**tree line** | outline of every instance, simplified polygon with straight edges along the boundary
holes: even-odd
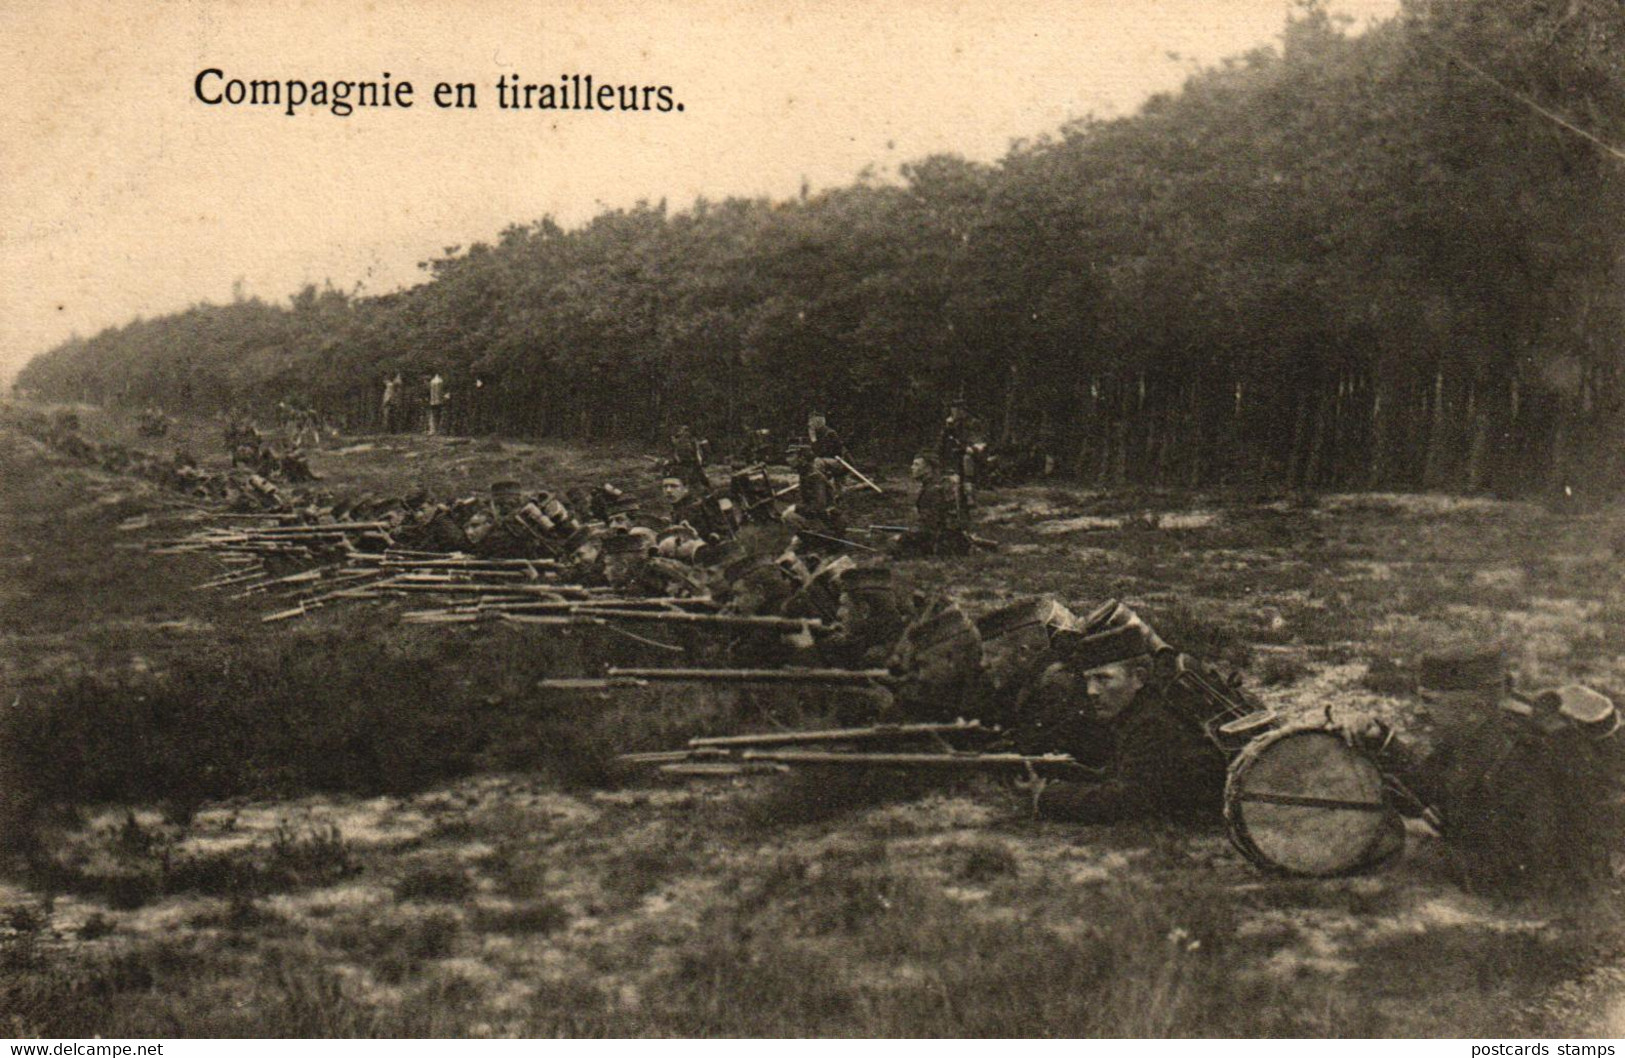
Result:
[[[412,394],[436,370],[446,378],[463,430],[535,437],[657,441],[682,422],[720,442],[760,427],[790,430],[814,407],[876,457],[903,457],[932,436],[948,401],[963,395],[999,442],[1042,432],[1065,470],[1106,485],[1264,484],[1305,488],[1421,488],[1527,494],[1555,488],[1611,489],[1625,470],[1620,347],[1625,334],[1625,9],[1609,0],[1408,0],[1400,16],[1354,37],[1312,0],[1286,24],[1280,42],[1202,71],[1128,118],[1076,121],[987,165],[939,154],[903,166],[896,182],[871,178],[783,201],[739,198],[608,211],[569,231],[547,217],[424,263],[423,284],[374,298],[307,286],[284,305],[249,298],[130,323],[47,351],[25,367],[18,385],[49,397],[217,411],[296,397],[365,429],[375,425],[383,378],[401,371]]]

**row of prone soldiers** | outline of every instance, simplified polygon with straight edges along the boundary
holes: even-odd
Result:
[[[23,422],[24,429],[41,442],[70,457],[117,474],[130,474],[169,488],[194,499],[217,504],[232,512],[269,512],[292,511],[306,501],[273,480],[273,476],[295,481],[315,479],[304,466],[305,476],[288,477],[280,463],[268,459],[220,472],[200,466],[195,458],[180,448],[168,459],[114,442],[96,442],[83,436],[77,416],[71,412],[58,412],[54,416],[34,415]]]
[[[842,497],[855,481],[874,487],[847,459],[844,444],[819,411],[809,416],[806,443],[792,445],[782,460],[794,469],[794,482],[778,487],[767,468],[776,458],[766,431],[755,431],[750,465],[731,471],[725,485],[715,485],[708,470],[710,446],[684,425],[672,438],[661,490],[672,507],[672,525],[689,524],[702,542],[716,542],[734,536],[744,524],[782,524],[794,532],[803,550],[813,553],[830,553],[862,547],[847,539],[848,535],[880,532],[895,536],[892,554],[897,557],[964,555],[977,546],[992,546],[969,533],[975,488],[976,461],[973,448],[966,445],[970,434],[959,435],[952,416],[936,449],[923,451],[913,460],[910,473],[917,486],[915,505],[918,522],[915,527],[891,526],[849,527],[842,509]],[[795,498],[785,506],[778,501],[791,496]]]

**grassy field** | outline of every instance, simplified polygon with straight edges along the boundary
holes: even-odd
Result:
[[[206,515],[144,483],[71,463],[0,424],[0,849],[0,1032],[14,1035],[495,1036],[1478,1036],[1618,1034],[1624,934],[1612,882],[1573,896],[1499,894],[1420,828],[1400,863],[1368,876],[1316,882],[1265,877],[1245,864],[1220,833],[1147,824],[1084,828],[1034,822],[1018,792],[984,779],[930,787],[911,780],[816,782],[807,777],[691,786],[651,783],[614,767],[614,753],[673,746],[689,735],[825,717],[835,697],[641,690],[612,699],[538,693],[537,677],[586,673],[607,662],[671,663],[668,655],[612,635],[403,625],[397,606],[368,603],[262,626],[264,604],[192,588],[218,570],[203,556],[152,556],[142,543],[194,529]],[[1241,665],[1263,697],[1283,708],[1365,709],[1414,724],[1419,708],[1404,690],[1418,654],[1443,645],[1499,640],[1527,686],[1573,681],[1625,690],[1625,591],[1613,542],[1625,535],[1625,510],[1561,517],[1535,506],[1433,496],[1100,493],[1058,484],[985,496],[982,531],[1006,546],[957,562],[903,562],[903,577],[980,612],[1021,593],[1053,592],[1078,610],[1111,595],[1127,599],[1176,644]],[[326,488],[398,493],[419,482],[453,496],[506,476],[557,487],[608,479],[654,491],[640,454],[458,439],[366,438],[334,443],[311,459]],[[212,427],[186,423],[166,442],[139,441],[125,419],[86,410],[87,433],[166,452],[178,443],[218,464]],[[906,485],[895,471],[857,519],[889,523],[906,516]]]

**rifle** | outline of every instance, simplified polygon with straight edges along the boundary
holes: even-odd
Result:
[[[363,586],[347,587],[302,600],[297,606],[262,616],[261,623],[269,623],[303,616],[312,610],[325,606],[330,602],[348,598],[360,598],[373,597],[378,589],[388,588],[392,583],[386,580]]]
[[[840,465],[866,486],[878,494],[883,494],[883,489],[859,471],[843,456],[835,457]]]
[[[239,585],[256,580],[267,574],[262,562],[255,562],[242,568],[235,569],[193,586],[191,590],[195,591]]]
[[[1103,773],[1082,765],[1066,754],[1030,755],[989,750],[988,745],[1000,737],[999,729],[983,727],[977,720],[947,723],[885,724],[867,727],[690,739],[685,750],[626,754],[617,759],[631,765],[654,765],[667,774],[714,776],[788,772],[796,766],[922,769],[933,771],[1019,771],[1032,778],[1099,780]],[[977,745],[966,749],[954,743],[966,739]]]
[[[665,613],[673,612],[714,611],[719,605],[710,599],[683,597],[616,598],[609,597],[560,598],[484,603],[456,604],[431,610],[414,611],[406,615],[451,614],[494,612],[519,614],[538,613],[571,613],[584,608],[612,610],[618,613],[630,611]]]
[[[725,628],[760,628],[793,633],[822,631],[826,626],[817,618],[799,618],[764,615],[746,615],[643,610],[608,607],[582,607],[550,614],[512,613],[496,605],[471,612],[423,611],[404,614],[403,619],[416,623],[473,623],[482,619],[495,619],[516,624],[563,627],[605,625],[615,621],[666,623]]]
[[[602,678],[557,678],[539,680],[536,685],[540,689],[595,690],[646,687],[656,683],[675,682],[845,686],[885,689],[896,683],[896,677],[887,669],[850,670],[822,668],[750,669],[628,668],[609,667]]]
[[[245,598],[271,589],[280,585],[309,583],[321,580],[324,574],[337,570],[337,565],[312,568],[284,576],[248,581],[238,581],[223,585],[212,582],[205,582],[211,587],[234,587],[243,589],[228,597],[234,599]]]
[[[862,544],[829,534],[804,528],[795,528],[796,535],[804,535],[842,546],[873,553],[881,553],[878,549]]]

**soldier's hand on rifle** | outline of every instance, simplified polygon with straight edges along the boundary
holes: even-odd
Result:
[[[1039,814],[1039,803],[1043,792],[1051,781],[1038,774],[1031,764],[1027,764],[1023,775],[1014,781],[1014,786],[1029,798],[1032,817],[1037,818]]]

